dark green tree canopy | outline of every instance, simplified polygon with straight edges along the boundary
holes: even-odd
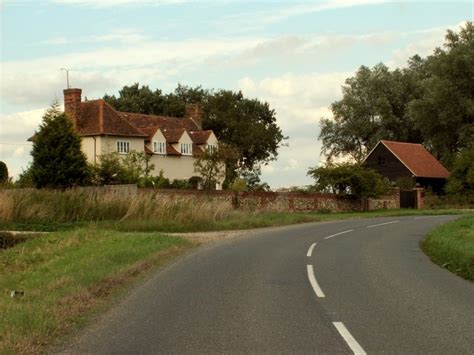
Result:
[[[81,149],[81,139],[75,131],[69,118],[63,113],[59,111],[58,104],[53,104],[46,112],[43,117],[43,121],[34,137],[32,154],[33,160],[30,170],[31,177],[35,187],[40,188],[48,187],[53,188],[65,188],[87,184],[89,176],[89,172],[85,156]]]
[[[8,169],[6,164],[2,161],[0,161],[0,184],[7,182],[9,178]]]
[[[390,191],[390,184],[379,174],[375,170],[366,169],[357,164],[343,163],[345,164],[328,164],[325,166],[310,168],[307,174],[315,179],[314,189],[317,191],[342,195],[353,195],[358,198],[365,197],[376,197],[384,194]]]
[[[148,86],[140,87],[138,83],[131,86],[125,86],[119,93],[118,97],[107,95],[103,98],[120,111],[183,117],[186,103],[200,103],[203,107],[204,111],[203,128],[213,130],[219,141],[232,147],[239,151],[239,156],[236,160],[226,162],[228,182],[232,181],[238,174],[240,170],[252,170],[265,163],[277,157],[279,147],[285,138],[277,124],[275,111],[271,109],[268,103],[253,99],[245,98],[241,92],[235,92],[227,90],[206,90],[199,86],[194,88],[178,85],[174,92],[165,95],[159,90],[151,91]]]
[[[424,59],[417,55],[411,57],[406,68],[390,70],[383,64],[379,64],[372,68],[360,67],[355,76],[348,79],[342,89],[343,97],[331,105],[335,119],[321,119],[321,129],[319,137],[323,144],[322,153],[325,153],[329,161],[333,158],[341,156],[349,156],[359,163],[380,139],[403,141],[423,144],[447,167],[451,166],[457,153],[474,140],[474,31],[472,23],[468,22],[457,34],[448,30],[444,49],[437,48],[432,55]]]

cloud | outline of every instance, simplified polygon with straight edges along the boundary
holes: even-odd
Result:
[[[110,33],[100,35],[96,35],[82,36],[75,38],[68,38],[64,36],[60,36],[51,38],[40,42],[40,44],[51,45],[65,45],[86,43],[88,44],[95,43],[114,42],[124,44],[134,44],[145,41],[147,38],[147,36],[143,35],[142,32],[134,29],[119,29],[108,32]]]
[[[45,108],[33,110],[4,115],[0,116],[0,161],[4,161],[7,165],[10,176],[16,176],[22,172],[22,168],[25,168],[31,160],[30,152],[32,144],[26,140],[32,136],[42,120]]]
[[[52,2],[57,4],[66,5],[80,6],[85,7],[102,8],[122,6],[152,6],[175,5],[193,2],[197,2],[197,0],[132,0],[53,0]]]
[[[271,108],[276,110],[278,124],[282,129],[284,134],[289,136],[289,147],[280,147],[278,160],[270,162],[267,166],[262,167],[262,180],[269,182],[273,188],[287,186],[290,181],[294,185],[306,185],[312,183],[311,179],[306,176],[307,169],[318,164],[320,157],[321,143],[317,140],[319,133],[319,118],[324,117],[333,117],[329,108],[330,104],[342,96],[341,87],[347,77],[352,76],[353,72],[316,73],[300,74],[287,73],[280,76],[268,77],[260,80],[256,80],[246,76],[240,80],[238,86],[247,97],[256,97],[269,103]]]

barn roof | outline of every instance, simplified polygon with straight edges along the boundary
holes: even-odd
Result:
[[[448,170],[431,154],[420,144],[414,143],[399,142],[393,141],[381,140],[368,155],[366,159],[370,156],[375,149],[381,144],[385,146],[398,160],[408,168],[415,177],[438,178],[447,178],[451,175]]]

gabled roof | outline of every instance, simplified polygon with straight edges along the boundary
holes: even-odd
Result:
[[[163,129],[162,132],[165,137],[167,142],[170,143],[175,143],[179,142],[180,139],[183,134],[184,134],[185,130],[186,129],[182,128],[180,129]]]
[[[432,155],[420,144],[391,141],[381,140],[374,148],[367,157],[376,149],[378,145],[382,144],[403,164],[410,170],[415,177],[440,178],[447,178],[451,175],[448,170]]]
[[[77,125],[77,130],[79,134],[83,136],[100,135],[131,136],[138,137],[145,137],[146,135],[131,124],[125,119],[113,108],[109,104],[100,98],[99,100],[81,102],[80,107],[80,116]]]
[[[189,132],[190,135],[192,139],[195,144],[206,144],[212,132],[211,130],[207,130],[205,131],[193,131]]]

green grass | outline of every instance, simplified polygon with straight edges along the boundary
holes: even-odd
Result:
[[[0,230],[62,231],[86,227],[90,225],[98,228],[126,232],[198,232],[243,229],[247,229],[296,224],[300,223],[317,222],[347,219],[400,216],[422,215],[461,214],[468,212],[464,210],[446,209],[430,210],[400,209],[396,210],[382,210],[366,212],[346,212],[338,213],[316,212],[251,212],[237,211],[225,217],[204,219],[198,222],[192,219],[188,221],[169,218],[154,218],[132,219],[113,220],[93,222],[73,222],[49,224],[4,222],[0,221]]]
[[[439,227],[430,233],[426,239],[421,244],[423,250],[435,263],[468,280],[474,281],[474,215],[470,214],[459,219],[448,223]]]
[[[0,353],[37,353],[43,351],[45,346],[83,322],[89,316],[102,307],[134,280],[148,270],[185,251],[195,244],[185,240],[153,233],[120,233],[90,228],[51,233],[40,237],[34,237],[14,247],[0,251]],[[23,297],[13,299],[8,296],[12,289],[26,292]]]
[[[296,224],[303,223],[350,219],[398,216],[425,215],[458,214],[466,213],[462,210],[426,210],[401,209],[397,210],[384,210],[365,212],[323,213],[319,212],[241,212],[230,215],[226,218],[206,221],[199,223],[188,223],[181,221],[166,220],[168,221],[151,219],[135,220],[107,221],[98,222],[98,225],[102,228],[120,231],[130,231],[151,232],[155,231],[166,232],[198,232],[248,229]]]

